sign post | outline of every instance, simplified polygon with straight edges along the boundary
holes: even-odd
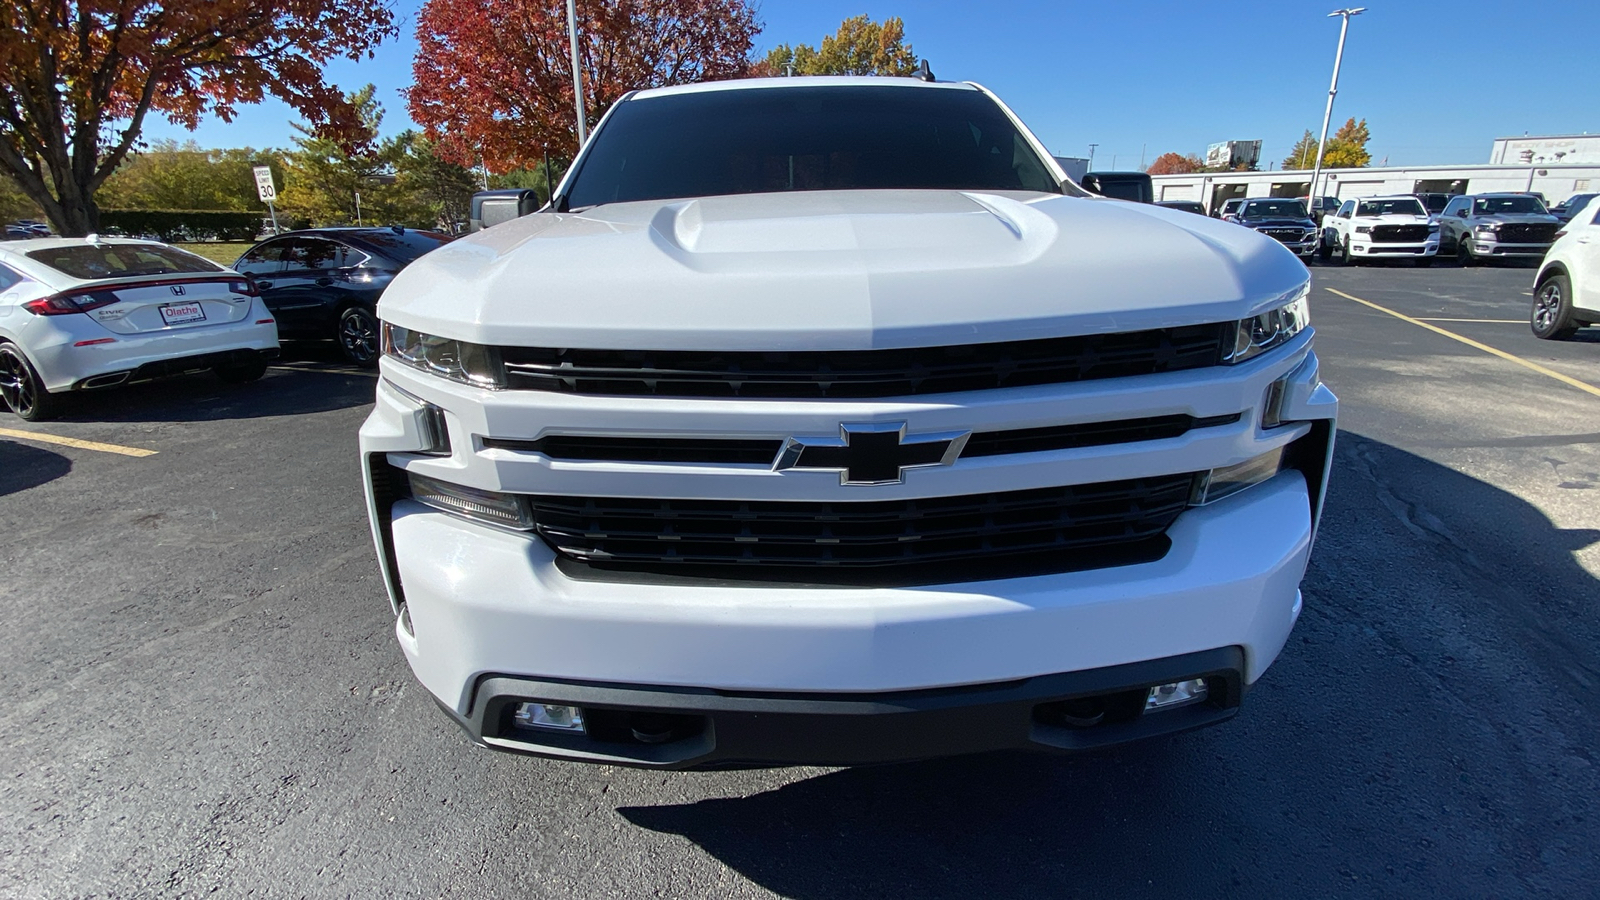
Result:
[[[270,167],[264,166],[256,166],[253,170],[259,198],[268,205],[274,236],[279,232],[274,205],[276,194],[272,173]]]

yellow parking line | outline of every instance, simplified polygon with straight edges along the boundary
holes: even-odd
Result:
[[[1456,318],[1438,317],[1418,317],[1418,321],[1429,322],[1485,323],[1496,324],[1524,324],[1526,320],[1518,319],[1514,320],[1496,319]]]
[[[10,437],[83,449],[135,457],[146,457],[154,455],[159,451],[84,440],[54,435],[4,428],[0,428],[0,436]]]
[[[1495,356],[1514,363],[1598,397],[1600,397],[1600,388],[1560,373],[1530,361],[1431,324],[1332,288],[1325,288],[1329,292],[1369,307],[1394,317],[1434,332]]]

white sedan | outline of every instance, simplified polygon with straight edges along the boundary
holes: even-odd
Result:
[[[275,321],[246,277],[193,254],[158,242],[91,237],[57,238],[0,244],[0,398],[14,413],[27,420],[43,420],[59,412],[62,394],[210,368],[225,381],[242,382],[260,378],[279,346]]]

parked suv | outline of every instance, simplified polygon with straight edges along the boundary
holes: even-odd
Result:
[[[1277,240],[1202,217],[1085,195],[1005,106],[979,86],[893,78],[812,77],[726,82],[631,92],[609,109],[546,208],[440,247],[395,277],[381,303],[385,338],[375,407],[360,433],[371,523],[401,646],[419,681],[472,738],[491,747],[582,761],[664,767],[863,763],[1010,748],[1077,750],[1210,724],[1232,716],[1293,629],[1328,470],[1337,401],[1320,380],[1308,317],[1308,273]]]
[[[1441,252],[1454,252],[1462,265],[1473,265],[1486,259],[1509,258],[1540,258],[1549,249],[1561,224],[1555,216],[1550,215],[1539,198],[1525,193],[1495,193],[1455,197],[1449,202],[1439,219]]]
[[[1316,252],[1318,244],[1316,223],[1309,217],[1304,206],[1299,200],[1289,199],[1261,198],[1244,200],[1229,220],[1273,238],[1286,245],[1303,259],[1308,259]]]
[[[1545,257],[1535,281],[1530,323],[1534,335],[1544,339],[1563,340],[1569,338],[1581,327],[1600,323],[1600,200],[1592,196],[1583,207],[1573,209],[1572,216]]]
[[[1430,266],[1437,254],[1439,226],[1432,222],[1423,204],[1412,194],[1347,200],[1338,211],[1326,219],[1322,231],[1324,258],[1333,258],[1344,264],[1371,259],[1411,259],[1419,266]]]

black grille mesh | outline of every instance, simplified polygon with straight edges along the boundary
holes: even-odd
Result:
[[[1374,226],[1371,239],[1375,243],[1412,243],[1425,241],[1429,233],[1429,226],[1422,224],[1411,224],[1407,225],[1382,225]]]
[[[1131,376],[1215,366],[1221,362],[1228,325],[1211,324],[1134,332],[925,348],[853,351],[729,352],[703,351],[629,351],[500,347],[509,388],[595,395],[771,398],[864,398],[981,390]]]
[[[881,569],[1046,554],[1063,570],[1116,563],[1106,550],[1159,538],[1188,504],[1194,476],[1182,474],[1085,485],[963,496],[868,502],[809,502],[531,497],[537,533],[565,557],[577,561],[689,574],[707,567]]]
[[[1497,233],[1498,240],[1503,243],[1540,243],[1553,241],[1559,226],[1552,223],[1506,223],[1501,225]]]

